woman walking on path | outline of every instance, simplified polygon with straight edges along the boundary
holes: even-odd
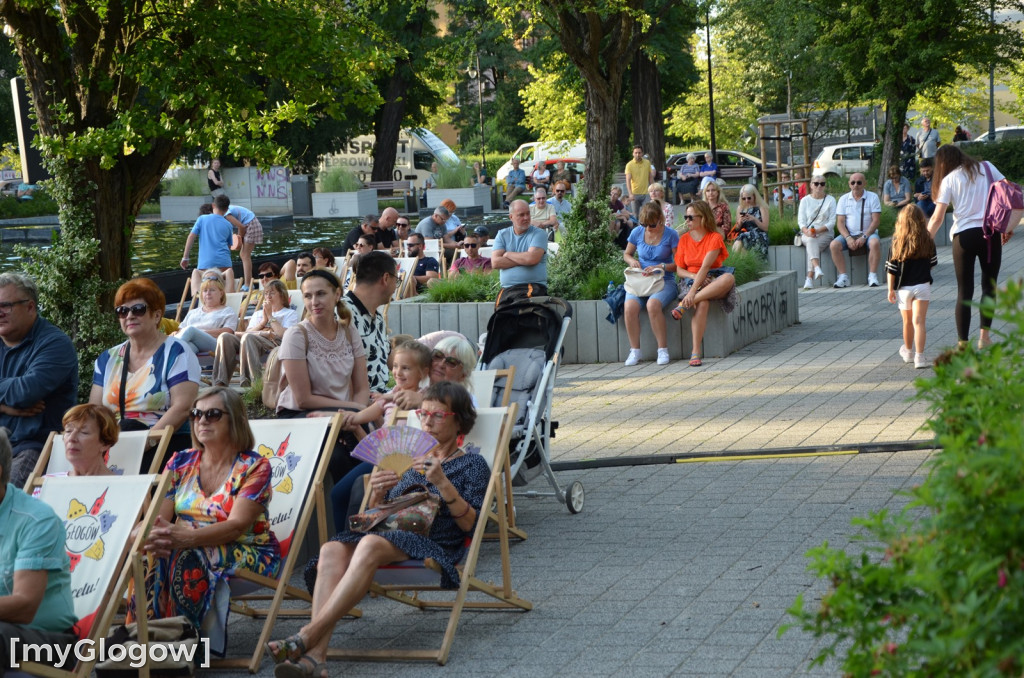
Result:
[[[982,229],[989,184],[1005,178],[991,162],[985,162],[986,167],[954,145],[948,144],[940,147],[935,156],[935,170],[932,182],[935,208],[928,225],[928,230],[933,239],[942,226],[947,207],[954,204],[953,224],[951,229],[953,262],[958,286],[955,319],[959,345],[966,346],[969,334],[975,279],[975,259],[980,264],[981,274],[982,298],[994,298],[1001,261],[1002,246],[1012,237],[1015,224],[1011,224],[1006,233],[986,239]],[[982,349],[991,343],[990,331],[992,316],[982,311],[978,347]]]

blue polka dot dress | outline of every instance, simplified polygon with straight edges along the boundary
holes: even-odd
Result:
[[[465,549],[464,542],[467,535],[456,523],[448,507],[442,499],[441,506],[428,537],[405,531],[390,531],[373,533],[386,539],[413,559],[433,558],[442,569],[441,586],[450,589],[459,588],[459,577],[456,565],[464,555]],[[461,497],[468,502],[478,516],[484,499],[491,471],[485,460],[477,454],[463,454],[442,463],[444,472]],[[398,484],[387,493],[387,500],[395,499],[416,485],[425,485],[431,493],[440,496],[438,489],[427,481],[423,475],[413,469],[408,469],[401,477]],[[308,590],[312,592],[315,584],[318,558],[314,557],[307,565],[304,573]],[[354,544],[364,537],[364,533],[352,532],[346,529],[331,540]]]

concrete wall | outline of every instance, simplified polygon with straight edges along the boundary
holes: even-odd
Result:
[[[717,303],[713,303],[709,313],[702,354],[707,357],[722,357],[794,324],[799,321],[797,301],[797,271],[786,271],[772,274],[739,288],[740,302],[733,314],[726,315]],[[630,350],[622,318],[614,325],[605,320],[610,308],[603,300],[593,301],[572,301],[573,319],[564,342],[564,363],[622,362]],[[417,337],[441,329],[458,331],[475,341],[486,328],[493,311],[492,303],[437,304],[406,301],[390,304],[387,321],[393,334],[405,333]],[[681,322],[672,319],[666,311],[670,355],[676,360],[690,357],[692,340],[688,313]],[[645,359],[654,360],[657,348],[646,314],[641,312],[641,347]]]

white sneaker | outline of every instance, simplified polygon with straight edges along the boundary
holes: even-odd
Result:
[[[931,367],[931,360],[925,357],[923,353],[916,353],[914,357],[914,365],[915,369],[921,369]]]
[[[641,353],[640,349],[631,349],[628,356],[624,363],[625,366],[634,366],[638,364],[641,357]]]
[[[813,282],[811,278],[807,277],[804,284],[803,289],[813,289]]]
[[[899,354],[905,363],[911,363],[914,358],[914,354],[912,350],[903,345],[900,345],[899,350]]]
[[[869,273],[868,277],[868,281],[867,285],[870,287],[879,287],[879,281],[876,273]]]
[[[814,278],[817,279],[821,278],[823,276],[823,272],[819,265],[814,268]]]
[[[667,348],[659,348],[657,354],[657,365],[667,365],[670,361],[669,352]]]
[[[833,286],[835,288],[842,288],[849,287],[850,283],[847,274],[840,274],[837,279]]]

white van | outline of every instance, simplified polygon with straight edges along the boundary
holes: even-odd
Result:
[[[827,176],[843,176],[859,172],[863,173],[868,171],[873,154],[875,143],[869,142],[867,143],[850,143],[825,146],[815,160],[813,164],[813,173]]]
[[[459,162],[459,157],[441,139],[428,130],[421,128],[413,128],[400,131],[392,180],[397,181],[407,180],[412,182],[412,186],[420,188],[431,173],[431,165],[435,162],[443,166],[456,166]],[[342,150],[337,153],[325,156],[321,159],[321,170],[342,166],[348,167],[364,182],[370,181],[373,165],[372,152],[375,141],[375,135],[364,135],[352,138]]]
[[[520,168],[529,176],[532,172],[537,161],[555,158],[569,158],[577,160],[582,160],[586,158],[585,142],[558,141],[551,142],[530,142],[520,146],[506,163],[500,167],[495,177],[498,182],[503,181],[512,167],[512,159],[518,159],[520,163]]]

